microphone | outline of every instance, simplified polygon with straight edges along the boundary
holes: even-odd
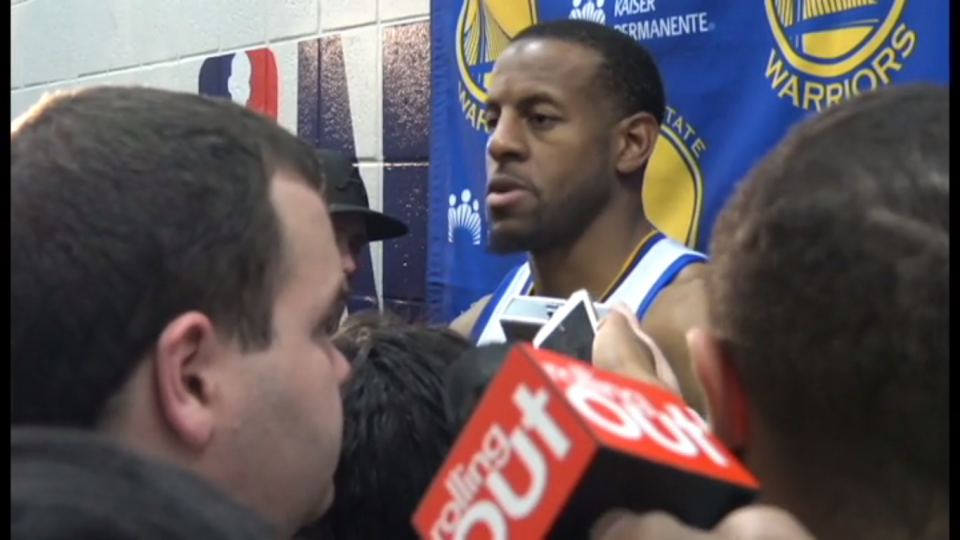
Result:
[[[538,332],[554,318],[556,314],[564,308],[565,304],[576,303],[586,300],[591,302],[589,309],[596,319],[601,319],[609,313],[610,308],[602,303],[593,303],[586,290],[578,290],[568,299],[536,296],[518,295],[509,301],[500,316],[500,325],[508,341],[534,341]]]
[[[749,503],[755,497],[759,483],[710,432],[704,421],[676,395],[664,389],[611,372],[595,370],[583,361],[524,344],[514,347],[500,367],[415,512],[412,522],[421,537],[429,540],[472,539],[586,538],[593,523],[609,510],[623,508],[638,512],[662,510],[693,527],[710,529],[732,510]]]
[[[571,295],[568,299],[554,314],[535,336],[532,343],[536,348],[549,349],[588,362],[592,361],[592,350],[599,321],[599,317],[589,293],[584,289],[580,289]]]
[[[446,374],[444,403],[447,421],[458,430],[464,426],[475,408],[487,386],[499,370],[513,344],[521,340],[511,340],[511,343],[498,343],[482,345],[467,351],[451,364]],[[565,301],[549,300],[554,303],[549,317],[536,325],[535,332],[530,335],[534,347],[548,349],[587,361],[591,359],[591,351],[600,317],[595,306],[586,290],[580,289]],[[545,304],[538,301],[528,304],[542,308]],[[516,300],[510,305],[518,305]]]

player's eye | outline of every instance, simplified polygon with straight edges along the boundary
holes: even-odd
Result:
[[[533,113],[528,118],[528,120],[533,127],[537,129],[548,129],[554,126],[559,120],[559,119],[554,116],[548,115],[547,114]]]

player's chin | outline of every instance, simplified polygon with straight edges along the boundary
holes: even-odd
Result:
[[[527,251],[527,240],[531,237],[532,228],[522,220],[515,217],[511,218],[495,219],[491,219],[490,226],[487,249],[492,253],[501,254],[506,254]]]

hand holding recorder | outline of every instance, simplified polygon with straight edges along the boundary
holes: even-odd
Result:
[[[679,381],[660,349],[642,329],[636,315],[626,305],[620,304],[610,307],[594,303],[588,292],[581,288],[560,306],[534,336],[532,342],[535,347],[552,350],[569,356],[590,362],[596,367],[613,371],[653,383],[662,384],[679,394]],[[598,309],[603,311],[603,317],[599,315]]]
[[[522,341],[532,341],[535,347],[549,349],[581,360],[592,361],[595,366],[655,384],[659,384],[679,394],[679,385],[676,377],[663,355],[649,337],[642,332],[635,315],[623,306],[618,305],[611,308],[593,303],[587,291],[581,289],[561,304],[555,299],[532,297],[519,297],[511,302],[511,315],[505,318],[504,330],[507,335],[514,336],[511,343],[482,345],[470,351],[453,363],[447,374],[446,402],[447,416],[454,425],[462,427],[472,413],[487,386],[505,360],[512,344]]]
[[[593,363],[594,367],[611,371],[653,384],[660,385],[676,393],[681,394],[679,381],[667,359],[653,340],[640,328],[640,324],[633,312],[623,305],[615,305],[601,322],[594,341],[593,352]]]

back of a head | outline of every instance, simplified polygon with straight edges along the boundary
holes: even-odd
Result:
[[[446,373],[445,404],[448,420],[459,432],[466,425],[483,396],[487,388],[499,371],[517,342],[485,344],[469,349],[452,363]]]
[[[878,515],[870,519],[896,519],[919,538],[930,533],[930,514],[948,500],[949,457],[949,89],[916,84],[879,90],[839,105],[795,127],[782,143],[755,167],[719,217],[713,233],[711,274],[708,283],[712,324],[742,376],[751,408],[777,439],[782,468],[796,473],[796,489],[809,500],[822,500]],[[859,494],[844,502],[821,496],[826,492]]]
[[[343,448],[335,479],[336,496],[332,507],[316,529],[327,532],[339,540],[392,539],[417,538],[410,521],[416,506],[447,454],[455,437],[455,431],[446,420],[443,401],[444,373],[450,363],[470,347],[469,342],[447,328],[392,322],[382,322],[365,317],[366,324],[350,324],[333,341],[351,363],[351,376],[343,390],[344,410]],[[321,534],[304,534],[302,538],[325,537]]]
[[[645,111],[662,124],[666,108],[665,90],[659,70],[653,58],[647,49],[629,36],[607,25],[579,19],[558,19],[538,23],[523,30],[513,37],[512,44],[532,39],[554,39],[579,45],[596,52],[603,60],[599,68],[599,81],[614,100],[622,117]]]
[[[223,331],[249,348],[267,346],[271,335],[271,315],[282,250],[280,227],[269,197],[270,180],[281,167],[307,179],[321,177],[314,150],[268,118],[225,100],[139,87],[98,87],[47,97],[11,125],[11,424],[92,427],[102,420],[108,404],[148,352],[169,320],[192,309],[204,313]]]
[[[11,430],[11,538],[15,540],[73,540],[82,539],[115,540],[270,540],[276,537],[274,531],[253,514],[238,506],[218,491],[187,471],[140,456],[110,440],[80,431],[23,428]]]

